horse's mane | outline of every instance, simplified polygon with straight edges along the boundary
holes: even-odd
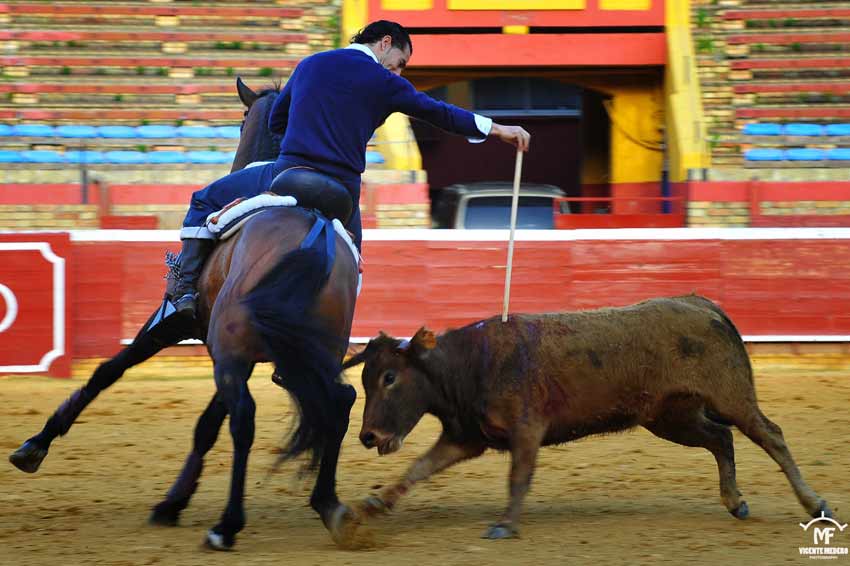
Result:
[[[271,108],[271,101],[279,94],[281,87],[280,83],[275,81],[270,88],[265,88],[257,93],[257,101],[262,100],[268,100],[263,114],[259,119],[263,121],[261,126],[263,135],[258,136],[254,139],[252,144],[248,149],[248,157],[245,164],[255,161],[264,161],[276,159],[278,154],[282,136],[277,134],[273,134],[267,130],[265,123],[268,119],[268,115]],[[272,95],[270,99],[266,98]]]
[[[261,98],[271,94],[275,94],[275,95],[279,94],[281,89],[281,85],[279,81],[274,81],[271,88],[267,88],[262,90],[257,93],[258,98]]]

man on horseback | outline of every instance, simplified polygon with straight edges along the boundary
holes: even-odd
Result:
[[[353,234],[358,250],[361,245],[361,223],[359,206],[360,176],[365,169],[366,146],[375,131],[392,112],[400,112],[421,119],[450,132],[466,136],[473,143],[482,142],[488,137],[495,137],[524,151],[528,149],[530,135],[521,127],[500,125],[487,118],[452,105],[438,101],[418,91],[401,75],[412,55],[412,42],[406,30],[397,23],[381,20],[370,24],[354,37],[349,47],[311,55],[300,62],[272,106],[268,122],[271,131],[283,135],[278,158],[273,162],[236,171],[194,193],[181,231],[182,249],[180,260],[181,277],[173,294],[176,310],[184,314],[196,314],[197,282],[205,261],[214,246],[214,236],[206,227],[207,217],[237,198],[254,196],[268,190],[275,178],[284,171],[307,168],[324,175],[292,175],[292,181],[299,190],[322,190],[322,183],[342,184],[351,197],[354,210],[346,226]]]

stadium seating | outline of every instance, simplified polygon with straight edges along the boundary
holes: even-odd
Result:
[[[796,168],[827,168],[845,164],[846,148],[850,147],[850,51],[850,8],[836,3],[765,0],[738,0],[734,2],[693,2],[694,32],[706,112],[712,122],[709,126],[715,166],[760,167],[763,163]]]

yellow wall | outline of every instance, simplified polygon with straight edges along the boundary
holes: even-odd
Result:
[[[660,181],[663,162],[663,153],[660,146],[661,134],[659,130],[662,125],[663,109],[661,105],[660,92],[654,88],[647,89],[624,87],[616,91],[608,108],[611,121],[611,145],[610,149],[611,163],[610,178],[612,183]]]
[[[670,176],[671,181],[686,181],[690,169],[706,169],[710,167],[710,153],[707,141],[706,126],[702,105],[701,91],[697,74],[689,21],[690,5],[689,0],[668,0],[665,5],[668,63],[665,69],[665,91],[667,123],[666,127],[669,150]]]
[[[606,170],[599,169],[603,159],[593,147],[584,147],[582,183],[629,183],[655,181],[660,181],[663,162],[663,153],[661,146],[664,120],[663,92],[660,77],[648,76],[624,76],[601,79],[587,78],[577,78],[574,83],[611,97],[605,103],[609,122],[610,136],[610,146],[607,153],[608,161]],[[593,124],[584,124],[583,127],[600,127]]]

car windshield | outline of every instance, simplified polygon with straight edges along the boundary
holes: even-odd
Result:
[[[511,196],[492,196],[472,198],[467,201],[464,223],[464,227],[468,229],[501,229],[510,227]],[[517,218],[517,229],[554,229],[552,197],[530,197],[520,196]]]

